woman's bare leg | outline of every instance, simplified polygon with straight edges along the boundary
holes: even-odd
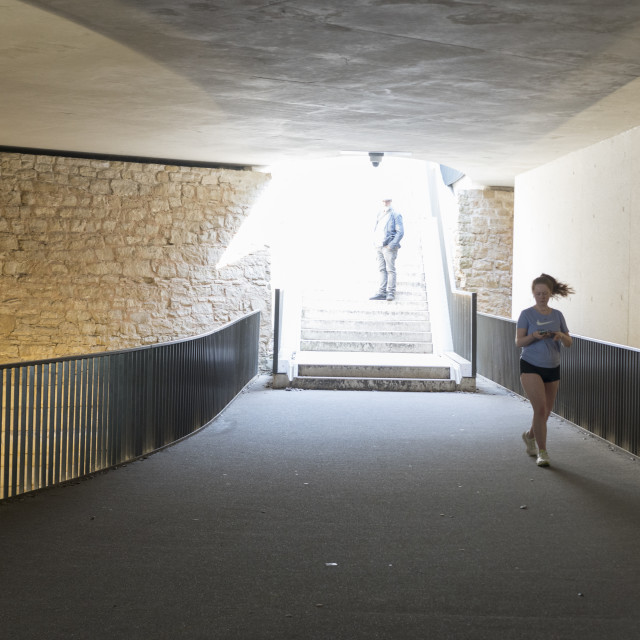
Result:
[[[547,430],[547,421],[553,406],[559,385],[559,381],[545,384],[542,379],[538,374],[531,374],[523,373],[521,376],[521,382],[527,396],[532,406],[533,412],[533,416],[531,428],[528,435],[535,438],[537,445],[540,450],[546,450]]]

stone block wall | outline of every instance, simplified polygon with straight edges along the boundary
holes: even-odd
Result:
[[[490,188],[488,189],[469,189],[457,191],[458,207],[458,217],[454,241],[454,269],[458,288],[477,293],[478,311],[498,316],[510,318],[512,305],[511,297],[512,289],[514,198],[513,188]]]
[[[270,252],[265,245],[225,267],[216,266],[271,177],[258,172],[20,154],[0,153],[0,363],[123,349],[204,334],[255,309],[262,312],[260,370],[269,370],[271,342]]]

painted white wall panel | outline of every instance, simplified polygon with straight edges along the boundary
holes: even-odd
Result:
[[[640,312],[640,190],[640,127],[559,159],[517,177],[515,193],[513,303],[513,318],[517,317],[521,309],[533,303],[530,288],[531,280],[542,272],[549,273],[574,287],[577,293],[570,298],[554,301],[553,305],[564,311],[571,331],[576,334],[640,348],[640,323],[636,320]]]

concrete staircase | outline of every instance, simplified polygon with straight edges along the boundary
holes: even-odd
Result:
[[[333,300],[329,297],[312,297],[306,296],[302,313],[302,328],[301,351],[358,352],[399,353],[433,353],[431,330],[428,311],[403,302]]]
[[[397,262],[398,277],[395,301],[374,301],[367,299],[375,293],[375,283],[353,282],[340,288],[333,286],[331,291],[319,290],[305,292],[302,300],[300,349],[296,356],[297,372],[291,383],[291,387],[303,389],[333,389],[405,391],[455,391],[457,386],[447,359],[434,354],[430,317],[421,251],[418,240],[401,248]]]

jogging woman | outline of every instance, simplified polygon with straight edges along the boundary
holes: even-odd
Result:
[[[564,316],[559,310],[549,307],[549,300],[556,297],[565,297],[575,292],[569,286],[546,274],[542,274],[532,281],[532,291],[535,302],[533,306],[522,311],[518,320],[515,343],[517,347],[522,348],[520,363],[521,383],[533,409],[533,416],[531,428],[523,433],[522,437],[529,455],[537,458],[537,466],[549,466],[550,462],[547,450],[547,421],[554,404],[560,382],[560,346],[569,347],[573,344]]]

